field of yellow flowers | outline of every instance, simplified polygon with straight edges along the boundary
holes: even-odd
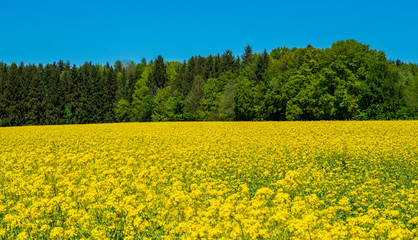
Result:
[[[418,239],[418,121],[388,121],[338,122],[195,122],[173,123],[133,123],[55,126],[40,126],[0,128],[0,239],[242,239]]]

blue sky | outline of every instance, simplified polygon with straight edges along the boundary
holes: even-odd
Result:
[[[196,55],[206,56],[210,54],[221,53],[230,48],[235,55],[241,55],[246,45],[250,44],[255,51],[271,50],[279,46],[304,47],[309,44],[319,48],[329,47],[337,40],[354,39],[365,44],[369,44],[371,48],[385,51],[388,58],[418,63],[418,1],[262,1],[226,1],[180,1],[82,1],[1,1],[0,27],[0,61],[7,63],[15,62],[34,63],[50,63],[61,59],[79,65],[87,61],[103,64],[108,62],[112,64],[117,60],[132,60],[138,63],[144,56],[148,61],[161,54],[167,60],[177,60],[182,61]]]

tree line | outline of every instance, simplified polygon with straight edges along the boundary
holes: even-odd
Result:
[[[279,47],[269,52],[256,53],[248,45],[241,56],[234,56],[230,49],[221,54],[205,56],[194,56],[183,62],[166,62],[161,55],[149,62],[144,59],[139,63],[118,61],[112,66],[87,63],[79,67],[63,61],[46,65],[0,64],[0,126],[101,123],[139,121],[242,121],[265,120],[357,120],[384,119],[418,119],[418,64],[388,60],[383,52],[372,49],[367,45],[351,40],[335,42],[330,48],[318,49],[309,45],[304,48],[295,48]]]

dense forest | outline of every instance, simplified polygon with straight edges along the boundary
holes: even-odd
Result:
[[[268,52],[256,53],[247,45],[243,55],[236,56],[228,49],[224,53],[205,57],[195,56],[184,62],[166,62],[161,55],[149,62],[144,59],[139,63],[117,61],[113,66],[88,63],[78,67],[67,62],[60,61],[56,63],[43,65],[6,64],[0,62],[0,126],[6,126],[145,121],[202,121],[305,120],[358,120],[381,119],[418,119],[418,64],[388,60],[384,52],[371,49],[369,46],[352,40],[335,42],[330,48],[318,49],[309,45],[304,48],[294,48],[280,47]]]

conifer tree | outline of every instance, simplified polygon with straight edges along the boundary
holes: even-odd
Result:
[[[165,87],[166,83],[168,79],[166,71],[166,67],[164,63],[163,57],[160,54],[156,59],[152,70],[149,76],[148,81],[148,86],[150,90],[151,95],[155,95],[156,94],[158,89]]]
[[[247,45],[245,49],[245,52],[242,57],[242,66],[245,67],[246,67],[252,64],[254,58],[252,48],[251,49],[250,45]]]
[[[29,109],[27,113],[25,118],[27,126],[28,125],[35,125],[42,124],[43,114],[43,108],[42,89],[43,89],[41,81],[42,75],[40,72],[42,71],[42,65],[41,65],[36,68],[35,68],[33,73],[32,74],[30,79],[30,83],[29,87],[28,94],[27,108]]]

